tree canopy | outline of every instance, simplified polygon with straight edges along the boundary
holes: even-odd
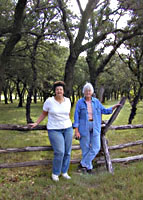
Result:
[[[112,1],[89,0],[83,9],[85,2],[78,0],[74,2],[79,11],[75,12],[71,7],[73,1],[65,0],[20,0],[16,1],[10,0],[0,0],[1,5],[0,10],[1,17],[0,22],[0,94],[3,90],[6,99],[7,94],[15,93],[16,97],[18,93],[20,107],[26,95],[27,121],[31,121],[30,116],[30,104],[33,97],[36,103],[36,95],[44,99],[48,96],[52,94],[52,85],[55,80],[64,80],[66,84],[66,88],[65,95],[72,98],[74,104],[74,94],[81,96],[80,90],[86,81],[90,81],[93,85],[97,93],[104,87],[106,96],[111,97],[113,93],[126,94],[129,99],[131,90],[126,85],[133,85],[134,81],[134,77],[138,78],[133,71],[137,71],[136,58],[133,54],[133,50],[139,54],[141,51],[140,42],[136,41],[142,41],[143,28],[142,17],[143,6],[141,1],[118,0],[114,9],[111,5]],[[120,55],[121,62],[117,57],[117,52],[122,45],[124,45],[125,53],[122,49],[122,55]],[[128,15],[127,25],[120,27],[120,21]],[[132,54],[130,59],[131,65],[127,65],[127,59],[129,59],[129,55],[127,56],[126,51],[132,50]],[[130,74],[132,82],[126,79],[126,70]],[[115,76],[119,70],[120,79]],[[109,80],[114,87],[108,84]],[[66,47],[62,46],[64,40]]]

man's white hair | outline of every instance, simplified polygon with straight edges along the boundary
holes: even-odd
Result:
[[[92,84],[87,82],[84,86],[83,88],[83,92],[84,94],[86,90],[90,90],[92,93],[93,94],[94,93],[94,89],[92,85]]]

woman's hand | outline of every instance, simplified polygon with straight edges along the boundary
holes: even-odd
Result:
[[[116,109],[118,107],[123,105],[121,104],[115,104],[112,108],[112,110]]]
[[[75,139],[80,139],[80,134],[78,130],[75,130]]]
[[[28,126],[32,127],[30,128],[34,128],[39,124],[37,122],[33,123],[29,123]]]
[[[43,110],[43,111],[35,123],[29,123],[28,126],[32,127],[30,128],[35,128],[48,114],[48,112],[47,112]]]

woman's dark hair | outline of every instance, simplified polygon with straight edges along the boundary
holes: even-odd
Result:
[[[53,90],[55,93],[56,87],[61,86],[62,86],[64,91],[65,91],[65,83],[62,81],[56,81],[53,86]]]

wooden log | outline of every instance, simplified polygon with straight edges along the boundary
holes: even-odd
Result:
[[[9,168],[24,167],[29,167],[34,166],[47,165],[52,164],[52,160],[39,160],[37,161],[29,161],[25,162],[11,163],[6,163],[0,164],[0,169],[5,168]],[[79,160],[71,160],[71,163],[74,164],[78,163],[81,161]]]
[[[12,163],[6,163],[0,164],[0,169],[5,168],[10,168],[23,167],[27,167],[36,166],[45,165],[52,164],[52,160],[40,160],[38,161],[30,161],[26,162]],[[127,163],[140,160],[143,160],[143,153],[142,155],[132,156],[133,157],[120,158],[116,158],[111,160],[113,164],[114,163],[123,163],[123,162]],[[98,160],[96,161],[97,165],[105,164],[105,160]],[[73,164],[76,164],[80,162],[80,160],[71,160],[72,165]]]
[[[11,153],[15,152],[16,153],[21,152],[25,152],[40,151],[52,151],[53,150],[51,146],[38,146],[40,147],[36,146],[28,146],[30,147],[15,148],[0,149],[0,153]],[[72,150],[79,150],[80,148],[80,146],[78,145],[73,145],[72,148]]]
[[[126,97],[123,97],[119,103],[120,104],[122,105],[118,107],[114,112],[108,121],[104,128],[102,128],[102,134],[105,134],[108,130],[111,125],[114,121],[118,115],[124,104],[126,100]]]
[[[47,130],[46,125],[39,125],[34,128],[32,128],[28,125],[23,125],[9,124],[0,124],[0,130],[13,130],[22,131],[26,131],[41,130]]]
[[[111,146],[108,147],[109,150],[114,150],[121,149],[129,147],[143,144],[143,141],[141,140],[139,140],[137,141],[124,144],[122,144]]]
[[[38,147],[38,146],[33,147],[35,146],[31,146],[29,147],[15,148],[0,149],[0,153],[11,153],[15,152],[14,153],[21,152],[25,152],[40,151],[52,151],[52,147],[50,146],[42,146]]]
[[[33,129],[32,130],[29,126],[25,125],[20,125],[4,124],[0,124],[0,130],[9,130],[24,131],[28,131],[43,130],[47,130],[45,125],[39,125]],[[139,124],[135,125],[128,125],[112,126],[112,125],[107,129],[114,130],[119,130],[134,129],[143,128],[143,124]],[[101,125],[102,129],[103,129],[107,126],[104,124]]]
[[[114,163],[121,163],[125,162],[126,163],[140,160],[143,160],[143,154],[139,155],[133,156],[130,157],[120,158],[115,158],[111,160],[113,164]],[[97,164],[103,164],[106,162],[103,160],[99,160],[98,159]]]
[[[126,100],[126,99],[124,96],[119,103],[122,105],[118,107],[114,112],[110,118],[107,123],[106,122],[104,129],[102,126],[101,135],[101,139],[104,153],[106,165],[107,170],[111,173],[113,174],[113,170],[112,163],[108,149],[107,141],[105,137],[105,134],[108,130],[111,125],[114,121],[118,115],[124,104]]]
[[[108,149],[107,141],[104,134],[102,134],[101,137],[102,145],[104,153],[106,163],[106,167],[110,174],[111,172],[113,175],[113,169],[111,160],[110,155]]]
[[[37,161],[30,161],[24,162],[12,163],[8,163],[0,164],[0,168],[9,168],[24,167],[36,166],[43,165],[47,165],[52,163],[52,160],[41,160]]]
[[[52,147],[50,146],[30,146],[28,147],[16,148],[12,148],[0,149],[0,153],[12,153],[25,152],[40,151],[52,151]],[[108,146],[108,150],[114,150],[126,148],[131,146],[142,145],[143,143],[143,141],[141,140],[137,140],[139,141],[131,142],[129,143],[116,145],[112,146]],[[73,145],[72,148],[72,150],[80,150],[80,145]]]
[[[110,126],[109,129],[112,130],[121,130],[134,129],[143,128],[143,124],[140,124],[136,125],[126,125],[114,126]],[[103,128],[104,128],[104,127],[103,126]]]

